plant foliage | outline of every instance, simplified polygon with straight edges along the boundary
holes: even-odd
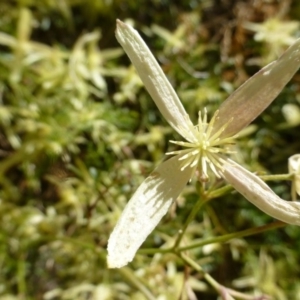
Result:
[[[81,0],[45,1],[1,1],[0,47],[0,299],[217,299],[217,292],[212,288],[221,285],[236,291],[234,299],[261,299],[262,294],[281,300],[297,298],[300,292],[299,269],[300,228],[275,222],[221,182],[214,184],[213,198],[207,200],[200,184],[189,185],[156,230],[146,241],[132,264],[122,269],[110,270],[106,268],[106,248],[108,238],[129,198],[143,180],[164,157],[172,130],[161,117],[133,68],[114,38],[115,19],[131,19],[142,34],[178,93],[189,115],[196,119],[199,110],[205,106],[211,114],[231,92],[264,65],[275,58],[299,36],[300,7],[297,1],[181,1],[178,5],[171,1],[85,1]],[[272,175],[267,178],[274,191],[283,198],[290,199],[290,182],[281,179],[292,179],[287,170],[287,157],[300,152],[299,133],[299,75],[296,75],[276,101],[243,133],[236,150],[236,159],[250,170],[261,175]],[[181,256],[171,250],[180,231],[187,224],[186,230],[181,240]],[[192,218],[187,217],[198,199],[202,199],[200,212]]]

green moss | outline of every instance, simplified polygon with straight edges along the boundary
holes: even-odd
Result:
[[[0,46],[0,298],[8,299],[159,299],[177,299],[182,294],[186,297],[188,286],[200,299],[216,299],[216,294],[211,289],[212,280],[205,281],[202,276],[204,269],[219,283],[243,292],[261,294],[266,293],[277,299],[295,299],[298,295],[299,228],[290,226],[261,233],[251,237],[230,239],[227,244],[209,242],[204,247],[194,246],[180,258],[171,253],[173,244],[193,206],[201,199],[210,200],[188,225],[186,233],[182,238],[182,246],[244,230],[272,222],[270,218],[246,202],[241,195],[233,193],[220,182],[211,182],[211,195],[222,195],[217,198],[207,199],[207,195],[197,184],[191,183],[155,232],[148,238],[144,247],[130,266],[120,270],[107,270],[106,265],[106,246],[109,235],[128,199],[157,162],[163,159],[171,132],[142,86],[141,82],[114,38],[115,18],[135,18],[137,29],[141,31],[177,91],[190,115],[196,117],[199,110],[206,106],[210,113],[237,87],[284,46],[263,39],[259,41],[244,27],[243,12],[253,12],[247,22],[262,24],[255,28],[256,34],[270,27],[264,9],[252,6],[252,1],[232,1],[231,7],[218,5],[216,1],[183,1],[179,6],[169,1],[32,1],[1,1]],[[299,151],[298,123],[290,124],[282,109],[286,103],[299,106],[297,95],[299,81],[297,75],[280,97],[256,122],[255,131],[241,138],[237,149],[239,161],[252,171],[272,174],[287,173],[287,158]],[[276,13],[276,26],[290,28],[286,19],[299,20],[299,11],[288,8],[286,16],[279,19],[284,9],[274,4],[269,4]],[[290,184],[283,181],[274,181],[271,187],[280,195],[288,199]],[[295,37],[293,31],[285,31],[285,39],[291,40]]]

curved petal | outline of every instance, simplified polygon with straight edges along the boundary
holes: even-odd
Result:
[[[177,132],[186,139],[194,142],[195,138],[189,128],[189,126],[193,126],[189,118],[176,93],[149,49],[136,30],[129,25],[117,20],[116,38],[127,54],[135,67],[147,90],[156,104],[158,108],[164,117]]]
[[[154,229],[183,189],[193,174],[194,168],[188,167],[181,171],[182,161],[178,161],[181,156],[177,155],[159,165],[141,185],[137,190],[128,203],[123,212],[108,241],[108,255],[107,262],[109,268],[118,268],[125,265],[132,260],[136,252],[147,237]]]
[[[292,182],[292,199],[295,200],[297,196],[297,194],[300,195],[300,154],[296,154],[288,158],[288,165],[289,173],[295,174]]]
[[[253,174],[234,162],[228,159],[228,163],[223,166],[224,169],[223,174],[224,179],[229,183],[249,201],[256,206],[261,210],[267,214],[277,219],[290,224],[296,225],[300,225],[300,202],[288,201],[282,199],[275,194],[269,187],[269,186],[258,177]]]
[[[218,119],[215,121],[214,132],[216,132],[232,118],[234,120],[230,122],[222,134],[223,137],[235,135],[237,133],[251,122],[273,101],[296,72],[300,65],[300,39],[299,39],[284,52],[280,58],[266,66],[249,79],[224,101],[219,109]]]

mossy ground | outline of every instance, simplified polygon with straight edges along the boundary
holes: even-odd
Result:
[[[172,246],[191,209],[205,194],[198,182],[191,183],[165,218],[147,240],[131,265],[119,270],[108,270],[105,263],[107,240],[125,204],[141,182],[172,147],[168,143],[174,133],[160,115],[114,36],[116,18],[133,20],[178,93],[188,113],[196,119],[198,113],[205,105],[211,114],[229,94],[264,65],[273,60],[299,35],[300,6],[297,1],[180,1],[179,5],[172,1],[86,1],[82,0],[44,1],[0,1],[0,45],[0,299],[214,299],[218,297],[204,274],[209,274],[220,284],[246,294],[259,296],[264,294],[280,300],[297,299],[300,293],[299,270],[300,228],[289,226],[229,240],[225,243],[211,243],[216,237],[253,228],[253,232],[260,232],[258,227],[274,222],[271,218],[254,207],[241,196],[229,189],[221,196],[206,204],[189,225],[182,239],[182,246],[207,241],[206,245],[193,247],[183,253],[194,261],[191,265],[172,253],[166,253],[160,247]],[[287,173],[287,158],[300,151],[299,126],[300,122],[299,101],[300,76],[296,75],[276,100],[251,126],[249,131],[238,141],[236,159],[250,170],[261,175]],[[275,192],[285,199],[290,199],[290,181],[268,181]],[[212,190],[222,187],[224,183],[218,181],[210,185]],[[235,299],[260,299],[240,296]]]

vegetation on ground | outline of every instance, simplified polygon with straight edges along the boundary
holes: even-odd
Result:
[[[229,290],[233,299],[296,299],[300,293],[299,270],[300,228],[276,221],[256,208],[222,181],[207,183],[211,187],[209,200],[201,184],[195,180],[190,183],[153,233],[147,239],[131,264],[121,269],[108,269],[106,265],[107,240],[128,200],[143,180],[165,156],[172,146],[167,142],[174,137],[174,132],[162,117],[114,36],[116,18],[132,22],[140,32],[179,95],[186,110],[195,122],[199,111],[206,107],[209,115],[238,87],[263,66],[275,59],[299,37],[300,2],[291,0],[225,1],[210,0],[202,1],[135,1],[31,0],[8,1],[0,0],[0,287],[0,299],[53,299],[222,299]],[[300,123],[300,77],[297,73],[294,78],[266,111],[242,133],[235,147],[235,160],[264,179],[281,198],[290,199],[292,174],[288,174],[287,159],[300,151],[299,127]],[[197,215],[189,216],[196,204],[199,208]],[[180,237],[180,247],[172,247]]]

